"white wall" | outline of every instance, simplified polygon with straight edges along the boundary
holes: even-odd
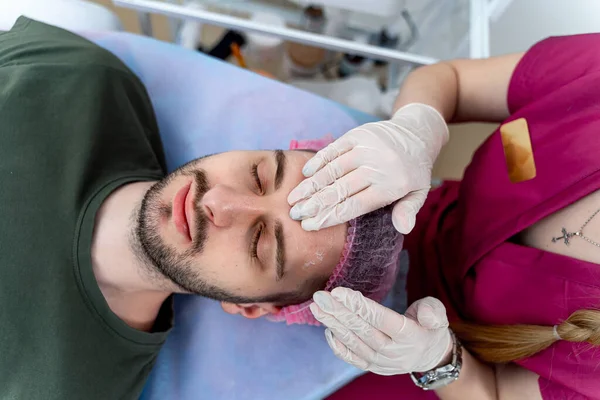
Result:
[[[491,55],[497,55],[527,50],[531,45],[544,38],[551,36],[593,32],[600,32],[600,0],[514,0],[497,22],[492,24],[490,35],[491,47]]]

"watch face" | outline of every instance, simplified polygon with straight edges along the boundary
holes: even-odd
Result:
[[[451,333],[454,341],[453,358],[452,363],[421,374],[415,373],[411,373],[410,375],[414,383],[419,387],[425,390],[436,390],[446,386],[456,381],[459,377],[462,367],[462,348],[452,332]]]

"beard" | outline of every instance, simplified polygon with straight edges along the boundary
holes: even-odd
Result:
[[[152,186],[144,196],[137,217],[135,231],[135,239],[144,259],[149,263],[153,270],[158,272],[185,291],[190,293],[203,295],[209,290],[208,286],[198,273],[198,268],[193,266],[192,260],[203,251],[207,239],[208,219],[200,206],[200,201],[209,188],[206,173],[201,169],[194,169],[190,164],[185,165]],[[182,253],[177,251],[165,243],[160,234],[159,222],[165,218],[170,218],[172,211],[171,205],[163,203],[162,192],[174,179],[182,176],[192,176],[196,184],[197,190],[193,205],[197,218],[195,232],[191,235],[194,239],[190,248]]]

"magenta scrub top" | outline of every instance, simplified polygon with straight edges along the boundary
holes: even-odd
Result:
[[[531,181],[513,184],[509,180],[499,131],[495,132],[477,151],[461,182],[448,182],[430,194],[425,205],[418,215],[416,228],[404,241],[409,253],[408,293],[411,302],[429,295],[440,298],[447,307],[450,319],[460,317],[486,324],[535,324],[552,326],[560,323],[578,309],[600,309],[600,266],[509,242],[511,237],[543,218],[600,188],[600,34],[550,38],[535,45],[523,57],[513,74],[508,91],[508,103],[511,115],[507,122],[524,117],[528,122],[538,175]],[[550,348],[518,364],[540,375],[539,385],[543,399],[600,399],[600,350],[589,345],[558,342]],[[407,376],[382,377],[367,373],[329,398],[349,400],[369,398],[414,400],[435,398],[434,394],[417,390]]]
[[[524,117],[528,123],[538,175],[532,180],[516,184],[510,183],[499,131],[495,132],[477,151],[461,183],[448,183],[432,193],[419,219],[419,226],[406,242],[410,257],[409,296],[414,300],[428,294],[440,297],[450,309],[449,314],[488,324],[534,324],[550,326],[559,324],[578,309],[598,309],[600,305],[600,265],[578,260],[509,242],[511,237],[543,218],[600,188],[600,33],[547,39],[537,44],[526,53],[513,74],[508,91],[508,103],[511,115],[507,122]],[[518,364],[540,375],[540,388],[544,399],[600,398],[600,350],[589,345],[559,342],[550,348]]]

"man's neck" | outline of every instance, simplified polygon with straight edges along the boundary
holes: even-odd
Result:
[[[92,246],[92,262],[94,274],[101,291],[112,311],[131,327],[145,331],[151,330],[162,304],[175,289],[174,285],[151,266],[139,253],[136,242],[135,231],[137,211],[145,194],[154,182],[138,182],[123,186],[111,194],[104,202],[97,213]]]

